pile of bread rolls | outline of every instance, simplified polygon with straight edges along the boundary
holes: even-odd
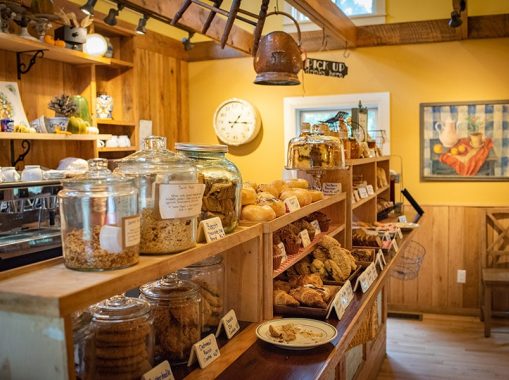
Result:
[[[278,180],[273,181],[269,184],[257,184],[250,182],[244,182],[242,192],[242,204],[241,219],[246,221],[257,222],[269,221],[285,214],[286,210],[284,200],[293,196],[297,198],[301,207],[307,206],[313,202],[323,199],[325,195],[320,191],[308,189],[309,183],[303,179],[293,179],[288,181]]]

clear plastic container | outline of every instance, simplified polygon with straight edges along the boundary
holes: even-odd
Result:
[[[63,182],[63,188],[58,194],[60,210],[63,253],[65,265],[69,268],[80,270],[109,270],[123,268],[136,264],[139,256],[140,230],[140,220],[138,211],[137,192],[132,180],[123,176],[113,174],[107,168],[107,159],[89,159],[89,171],[82,175]]]
[[[92,317],[89,311],[85,311],[81,312],[77,312],[72,315],[73,341],[74,351],[74,362],[76,378],[80,380],[92,380],[95,369],[94,362],[94,349],[95,345],[94,338],[91,327],[91,321]]]
[[[228,151],[227,145],[204,145],[176,143],[176,151],[184,154],[188,157],[194,160],[199,171],[199,180],[206,185],[203,199],[200,220],[204,220],[214,217],[220,217],[225,233],[229,233],[234,231],[238,224],[241,208],[241,199],[242,179],[240,171],[232,162],[227,159],[225,155]]]
[[[307,130],[299,136],[291,139],[288,146],[287,164],[286,169],[314,170],[319,169],[336,169],[343,166],[342,144],[338,137],[324,135],[318,132],[310,134]]]
[[[89,308],[93,316],[91,324],[95,339],[94,346],[94,358],[95,368],[93,380],[112,379],[139,380],[142,375],[152,368],[154,339],[153,322],[150,305],[147,301],[137,298],[126,297],[122,295],[116,295]]]
[[[140,298],[147,300],[152,306],[152,313],[154,317],[155,339],[155,361],[167,360],[173,364],[183,363],[187,361],[193,344],[200,340],[201,336],[201,299],[199,287],[191,281],[180,280],[176,273],[172,273],[159,280],[140,287]]]
[[[176,154],[166,149],[166,137],[150,136],[143,141],[143,149],[119,161],[115,172],[134,178],[135,184],[139,191],[139,205],[141,212],[141,236],[140,253],[145,254],[165,254],[177,252],[193,247],[196,242],[197,219],[201,208],[201,194],[203,194],[203,185],[198,184],[197,168],[193,166],[193,161],[181,155]]]
[[[178,271],[180,278],[194,282],[199,286],[202,299],[202,323],[203,331],[206,332],[216,328],[224,314],[224,268],[222,256],[214,256],[207,259],[189,266]]]

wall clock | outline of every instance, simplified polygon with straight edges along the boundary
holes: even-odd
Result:
[[[216,135],[220,140],[228,145],[237,146],[250,142],[257,136],[261,128],[261,118],[256,108],[248,101],[236,98],[232,98],[225,101],[219,105],[215,112],[213,120],[213,124]]]

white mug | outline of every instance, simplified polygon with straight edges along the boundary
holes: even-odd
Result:
[[[16,182],[20,180],[20,176],[19,174],[14,167],[3,167],[1,171],[4,181],[9,182]]]
[[[131,143],[129,137],[126,135],[122,135],[118,137],[118,143],[119,147],[130,147]]]
[[[106,147],[118,147],[119,145],[118,136],[114,135],[111,138],[106,141]]]
[[[100,149],[101,148],[105,146],[105,141],[103,140],[97,140],[97,145]]]
[[[43,173],[39,165],[25,165],[25,167],[21,174],[21,180],[24,181],[41,181],[43,178]]]

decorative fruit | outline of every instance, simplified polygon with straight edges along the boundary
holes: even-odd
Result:
[[[53,45],[55,44],[55,40],[54,40],[53,36],[49,35],[45,35],[44,38],[44,42],[48,44]]]
[[[458,151],[461,155],[462,154],[466,152],[466,148],[465,145],[459,145],[458,147]]]
[[[435,144],[433,147],[433,149],[434,153],[439,154],[441,154],[443,151],[443,146],[440,144]]]
[[[58,134],[71,135],[72,133],[68,131],[62,131],[60,127],[56,127],[58,128],[55,128],[55,133]]]
[[[87,132],[87,128],[90,126],[89,123],[84,120],[80,118],[75,116],[71,116],[68,123],[67,130],[72,133],[75,134],[86,134]]]
[[[452,149],[451,147],[450,153],[453,155],[457,155],[458,153],[458,148],[454,147]]]
[[[37,131],[32,127],[28,127],[24,125],[16,125],[13,131],[16,133],[36,133]]]
[[[65,41],[61,40],[55,40],[54,45],[60,47],[65,47],[66,45]]]

